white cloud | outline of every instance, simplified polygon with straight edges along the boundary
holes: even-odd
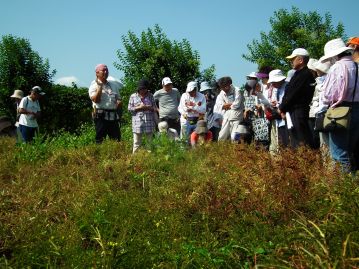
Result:
[[[67,76],[69,77],[64,77],[58,78],[55,82],[55,84],[57,84],[71,87],[72,85],[72,83],[74,83],[79,86],[79,81],[80,83],[79,79],[74,76]]]

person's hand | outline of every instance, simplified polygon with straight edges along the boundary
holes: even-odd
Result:
[[[261,92],[261,86],[258,82],[255,87],[254,92],[257,93]]]
[[[226,103],[223,105],[223,109],[225,110],[229,110],[231,107],[232,103]]]

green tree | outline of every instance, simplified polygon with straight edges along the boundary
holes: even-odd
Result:
[[[52,79],[56,72],[55,70],[50,70],[49,62],[47,59],[43,60],[38,53],[32,50],[30,43],[27,39],[11,36],[13,35],[5,35],[0,42],[0,88],[8,89],[11,91],[15,89],[20,89],[26,91],[35,85],[41,86],[45,88],[51,84]]]
[[[247,45],[249,52],[242,57],[251,62],[256,63],[260,66],[268,65],[285,70],[291,69],[289,63],[285,58],[296,48],[306,48],[312,57],[318,59],[323,55],[323,49],[326,42],[334,38],[345,38],[344,27],[340,22],[335,28],[332,24],[332,18],[330,14],[326,13],[323,18],[318,12],[314,12],[302,13],[297,7],[292,7],[291,13],[287,10],[283,9],[274,12],[274,16],[270,18],[271,29],[268,34],[260,32],[260,40],[254,40]]]
[[[214,80],[214,65],[200,72],[200,57],[197,51],[193,50],[189,42],[185,39],[179,42],[169,40],[157,24],[153,29],[148,28],[147,31],[143,31],[139,37],[129,30],[127,36],[122,36],[124,50],[118,50],[117,55],[120,61],[114,63],[116,68],[124,72],[124,79],[125,91],[133,91],[138,80],[142,78],[147,78],[150,82],[151,90],[154,91],[162,87],[161,82],[163,77],[170,76],[174,84],[180,91],[184,91],[188,82],[197,79],[200,81],[205,79],[210,80]]]

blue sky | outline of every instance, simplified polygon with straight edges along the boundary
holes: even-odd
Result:
[[[80,0],[14,0],[1,2],[0,35],[12,34],[29,40],[33,50],[37,51],[41,57],[49,59],[51,68],[58,71],[53,81],[61,80],[65,81],[72,77],[76,80],[78,85],[87,87],[94,78],[94,66],[99,63],[106,63],[109,67],[111,76],[121,79],[122,74],[113,66],[113,62],[118,61],[116,51],[123,48],[121,38],[130,30],[137,34],[158,23],[170,40],[177,40],[188,39],[193,49],[197,50],[201,57],[202,69],[215,64],[217,78],[226,75],[232,76],[235,84],[242,84],[245,79],[245,75],[256,70],[257,66],[244,60],[241,55],[247,52],[247,44],[254,39],[258,39],[261,31],[268,32],[270,28],[269,20],[276,10],[283,8],[290,10],[292,6],[298,7],[302,12],[317,11],[323,16],[327,11],[332,15],[334,26],[340,21],[344,24],[347,36],[358,36],[359,32],[356,21],[359,4],[357,0],[346,1],[324,0],[308,1],[276,0],[266,1],[262,0],[252,1],[228,0],[217,1],[203,0],[146,0],[120,1],[110,0],[106,1]]]

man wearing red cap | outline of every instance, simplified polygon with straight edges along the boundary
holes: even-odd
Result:
[[[353,56],[353,61],[359,63],[359,37],[353,37],[349,39],[346,45],[348,47],[352,48],[354,50],[353,53],[352,58]]]
[[[107,79],[109,74],[107,66],[103,64],[98,64],[95,69],[96,74],[96,78],[91,84],[89,88],[89,96],[93,103],[94,112],[93,113],[93,117],[95,125],[96,133],[96,143],[101,143],[107,135],[112,139],[120,141],[121,136],[120,131],[118,109],[121,105],[121,101],[120,97],[119,92],[122,87],[122,85],[118,83],[114,83],[117,81],[108,81]]]

